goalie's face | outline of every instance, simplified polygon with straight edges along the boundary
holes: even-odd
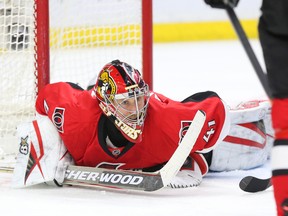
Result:
[[[136,129],[138,125],[139,126],[143,126],[144,122],[149,99],[149,93],[147,89],[142,89],[142,91],[133,91],[133,93],[129,93],[129,96],[123,94],[117,95],[115,95],[114,99],[111,103],[112,109],[110,110],[114,110],[113,114],[120,120],[125,123]]]
[[[116,108],[116,112],[120,114],[118,116],[122,115],[123,116],[123,120],[126,119],[128,119],[132,121],[137,121],[140,125],[141,112],[142,111],[145,104],[144,96],[140,96],[142,97],[133,98],[123,99],[114,100],[113,103]]]
[[[96,95],[100,102],[100,107],[103,111],[121,132],[125,138],[134,143],[140,142],[142,139],[142,132],[150,95],[148,86],[142,78],[138,70],[135,69],[126,63],[116,60],[106,65],[100,73],[95,87]]]

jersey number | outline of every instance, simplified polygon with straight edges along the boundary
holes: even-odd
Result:
[[[211,136],[212,135],[216,132],[215,131],[213,127],[216,123],[215,124],[215,120],[211,120],[213,121],[209,121],[208,124],[209,129],[208,129],[203,137],[203,139],[207,142],[208,142]]]

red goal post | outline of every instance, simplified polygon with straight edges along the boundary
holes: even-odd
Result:
[[[125,61],[141,71],[146,81],[152,90],[153,85],[152,70],[152,0],[0,0],[0,67],[2,78],[0,101],[0,157],[10,151],[14,153],[18,144],[15,140],[17,125],[22,122],[29,121],[34,118],[35,113],[34,106],[38,91],[48,83],[63,81],[74,82],[85,88],[88,83],[100,70],[103,65],[115,59]]]

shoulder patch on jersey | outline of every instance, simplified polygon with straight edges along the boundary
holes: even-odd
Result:
[[[190,125],[192,122],[191,120],[185,120],[181,121],[181,127],[179,131],[179,143],[180,143],[188,130]]]
[[[64,133],[64,116],[65,110],[64,108],[56,107],[54,110],[52,117],[52,121],[53,123],[56,127],[58,131],[58,132],[63,133]]]

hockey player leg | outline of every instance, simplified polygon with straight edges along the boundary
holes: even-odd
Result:
[[[275,129],[275,138],[274,145],[272,149],[271,157],[272,179],[273,186],[274,190],[274,195],[276,203],[278,215],[288,215],[288,155],[288,116],[284,114],[288,112],[288,99],[273,99],[272,115],[273,121],[273,125]]]
[[[271,106],[269,101],[252,101],[240,104],[236,109],[230,111],[232,124],[228,135],[213,151],[212,162],[210,168],[213,171],[224,171],[255,168],[264,164],[270,156],[270,152],[273,144],[274,136],[274,132],[271,125]]]
[[[70,155],[67,151],[55,127],[47,117],[43,117],[41,118],[18,126],[17,130],[17,134],[19,142],[19,152],[17,156],[17,161],[15,166],[12,185],[15,187],[23,187],[46,182],[47,184],[55,181],[59,183],[63,182],[65,173],[66,165],[73,163]]]

